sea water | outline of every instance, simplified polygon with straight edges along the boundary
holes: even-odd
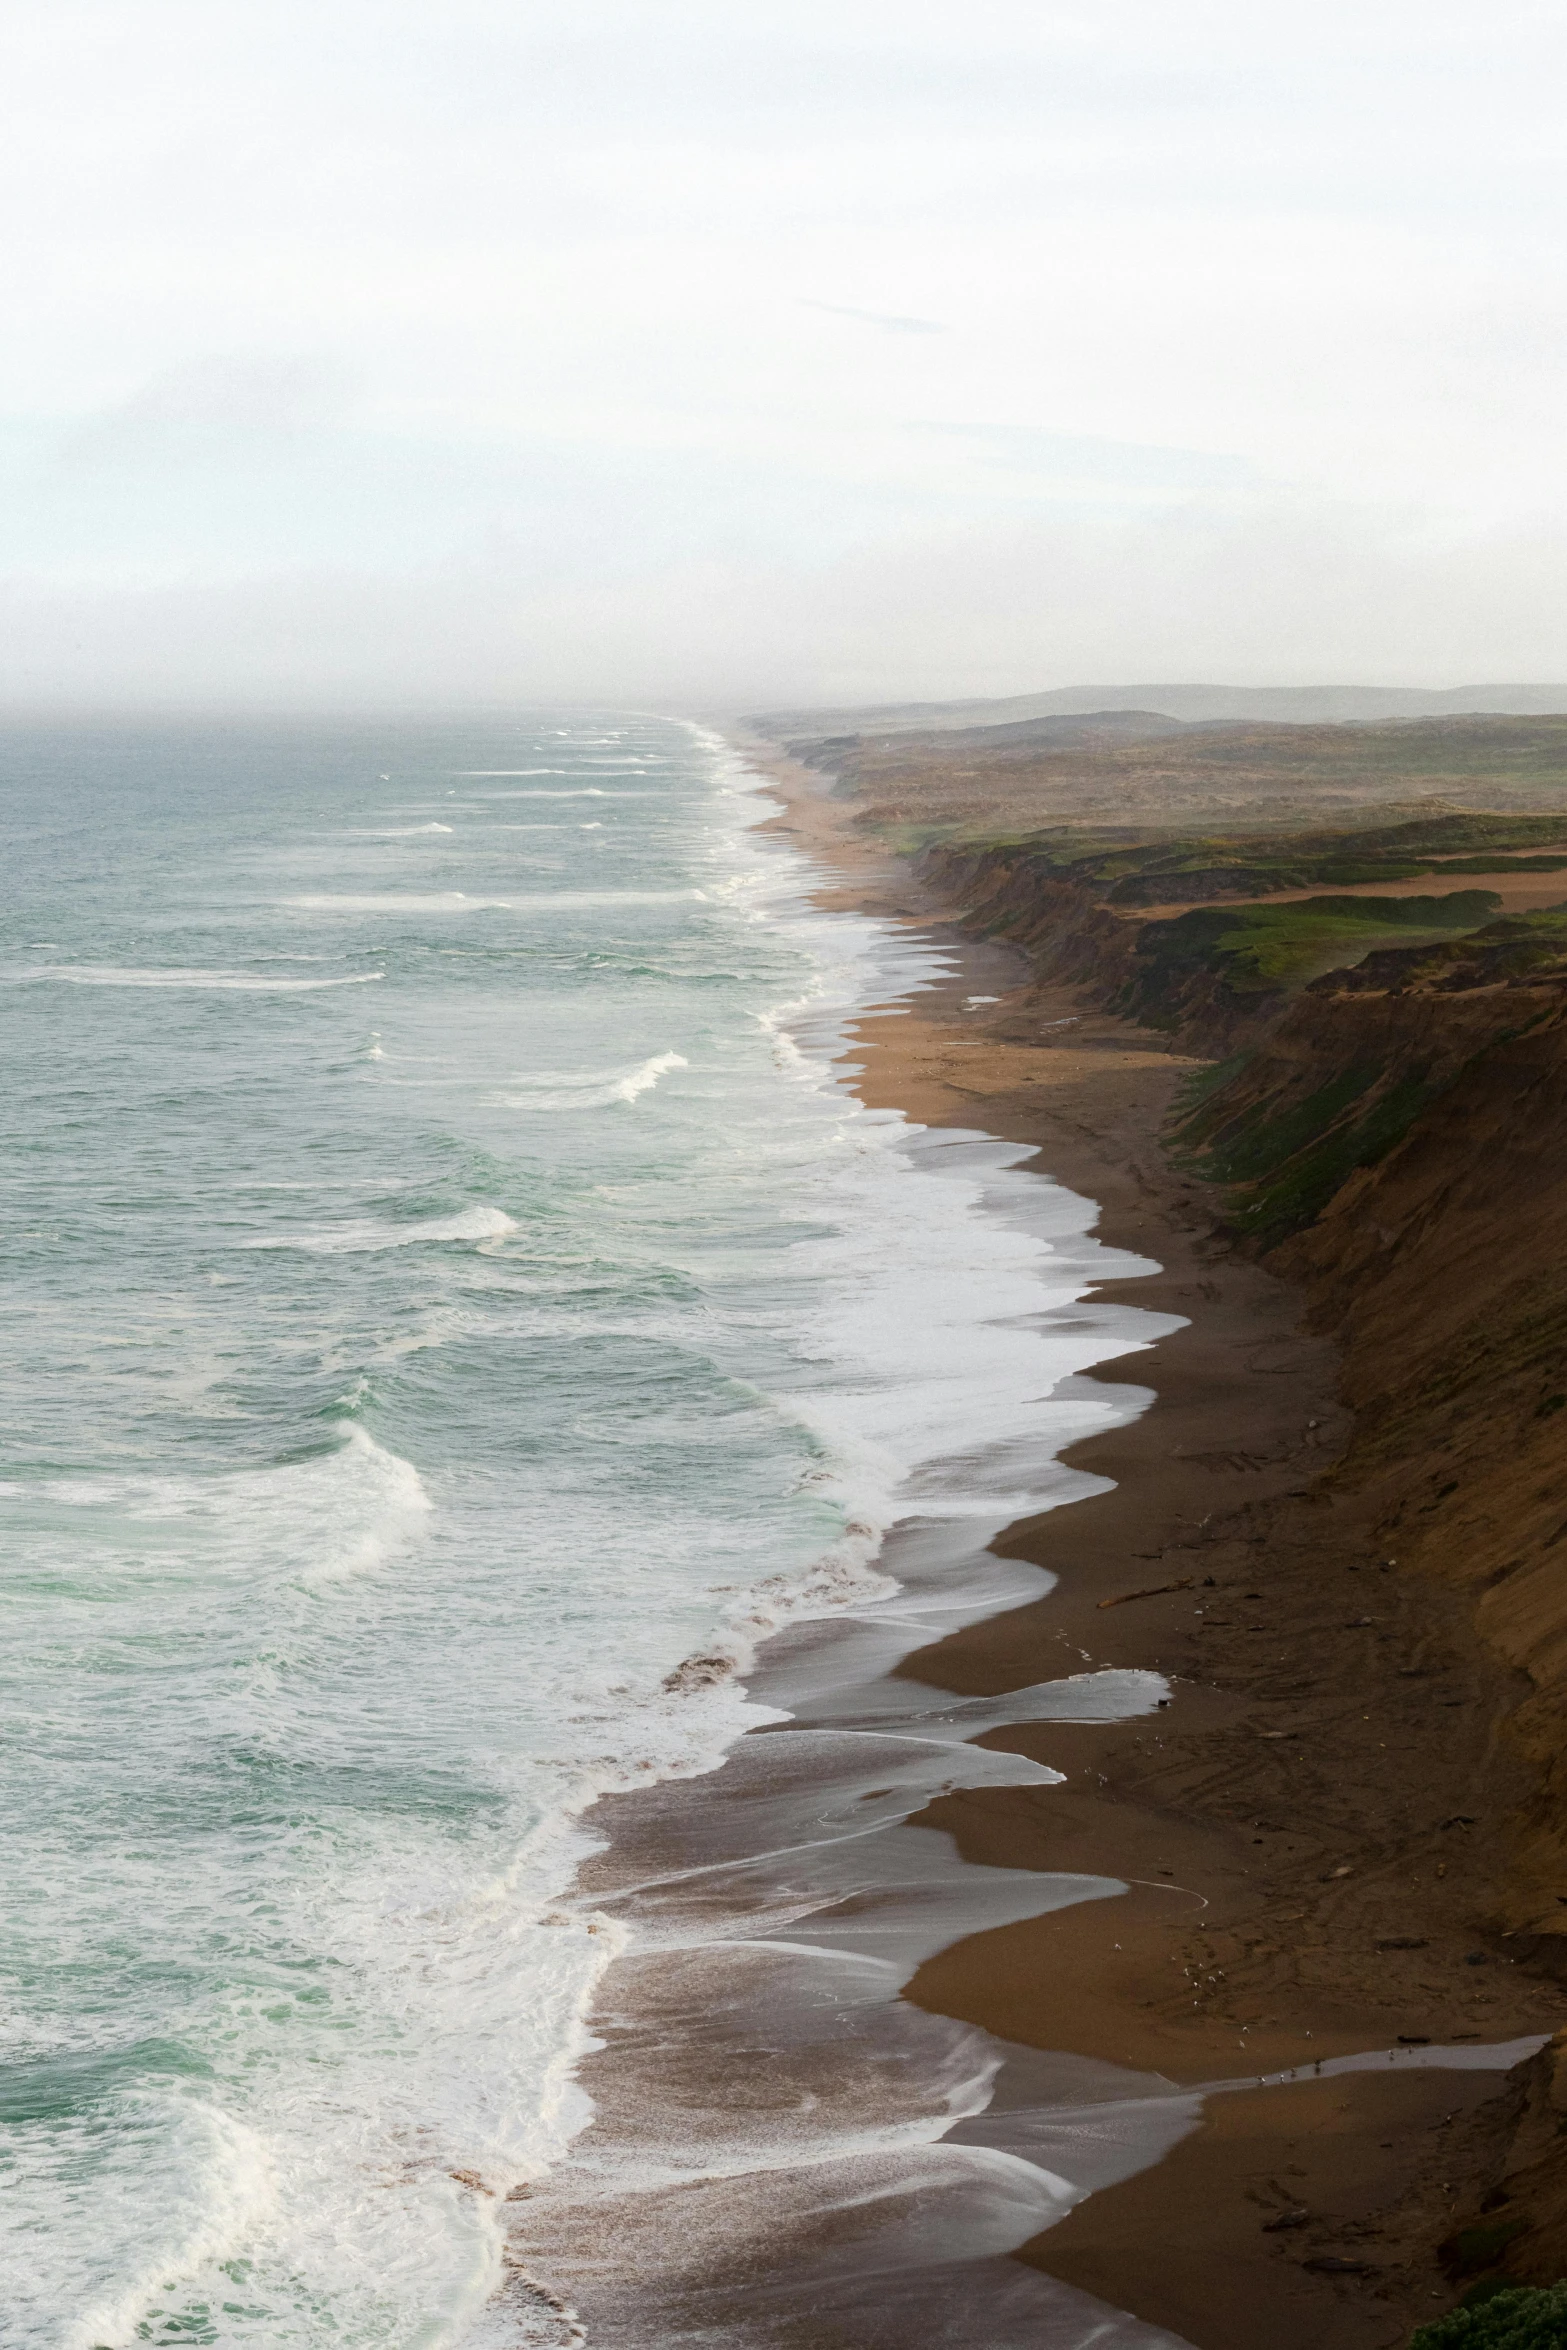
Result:
[[[847,1017],[929,978],[942,951],[870,918],[817,911],[805,862],[765,827],[766,787],[716,736],[670,719],[566,714],[467,721],[12,727],[1,744],[9,876],[1,965],[5,1136],[3,1910],[0,2112],[7,2342],[85,2350],[137,2341],[416,2350],[491,2338],[507,2193],[550,2175],[588,2115],[576,2078],[594,1986],[629,1930],[568,1897],[597,1794],[711,1771],[748,1721],[743,1676],[770,1630],[887,1600],[880,1544],[932,1463],[971,1449],[982,1513],[1004,1522],[1019,1446],[1042,1456],[1105,1416],[1091,1401],[1046,1401],[1066,1361],[1042,1348],[1037,1316],[1083,1291],[1083,1267],[1024,1217],[995,1213],[996,1164],[931,1168],[902,1119],[862,1109],[832,1062]],[[1102,1333],[1077,1341],[1076,1364],[1125,1349]]]

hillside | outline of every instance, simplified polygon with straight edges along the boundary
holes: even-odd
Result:
[[[910,853],[923,880],[972,933],[1022,945],[1057,1026],[1063,986],[1208,1061],[1182,1094],[1165,1146],[1206,1188],[1212,1216],[1234,1243],[1298,1286],[1306,1327],[1337,1341],[1352,1433],[1298,1506],[1328,1504],[1406,1587],[1439,1586],[1463,1605],[1473,1645],[1515,1678],[1500,1728],[1529,1792],[1495,1823],[1490,1876],[1472,1928],[1557,1979],[1567,1979],[1567,718],[1421,720],[1371,726],[1202,728],[1089,742],[822,742],[795,746],[857,808],[859,828]],[[1541,2130],[1539,2085],[1519,2095],[1517,2131],[1467,2193],[1507,2216],[1482,2270],[1539,2283],[1567,2273],[1567,2137]],[[1003,1033],[1029,1033],[1026,993]]]
[[[1301,724],[1371,722],[1400,718],[1453,716],[1477,713],[1533,715],[1567,711],[1567,683],[1484,683],[1447,689],[1365,686],[1255,687],[1165,682],[1059,688],[998,698],[774,711],[750,722],[775,739],[857,731],[868,735],[911,729],[946,732],[957,727],[989,727],[1094,712],[1142,710],[1190,721],[1220,720]]]
[[[840,789],[854,796],[868,823],[904,832],[914,844],[933,836],[1029,834],[1047,825],[1090,828],[1097,834],[1274,828],[1307,824],[1343,827],[1384,820],[1394,807],[1414,816],[1452,809],[1548,813],[1567,811],[1567,716],[1417,719],[1353,725],[1207,724],[1130,733],[1108,713],[1093,727],[1076,720],[1063,736],[985,727],[954,742],[941,735],[855,735],[788,739],[793,756],[834,776]]]

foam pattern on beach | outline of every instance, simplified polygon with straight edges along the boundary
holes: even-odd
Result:
[[[701,2334],[704,2262],[768,2187],[779,2271],[911,2226],[1021,2310],[1007,2250],[1075,2189],[1070,2175],[943,2137],[985,2113],[995,2049],[895,1996],[918,1954],[957,1934],[1114,1886],[968,1868],[916,1814],[945,1786],[1051,1782],[1050,1768],[971,1743],[1004,1722],[1123,1718],[1158,1702],[1151,1676],[1084,1673],[984,1704],[886,1679],[909,1647],[1045,1586],[984,1546],[1006,1520],[1098,1489],[1053,1456],[1137,1401],[1060,1384],[1167,1325],[1074,1308],[1091,1281],[1135,1269],[1091,1240],[1092,1209],[1019,1170],[1020,1153],[861,1110],[833,1070],[846,1021],[942,969],[942,950],[864,917],[820,913],[753,777],[712,736],[663,720],[552,718],[501,723],[10,730],[14,886],[0,941],[8,1008],[12,1282],[0,1379],[9,1438],[0,1484],[8,1571],[4,2081],[7,2338],[31,2350],[203,2341],[245,2350],[473,2350],[576,2338],[572,2301],[599,2296],[593,2339],[629,2341],[634,2291],[664,2295],[665,2341],[784,2342],[766,2298]],[[766,2113],[615,2132],[637,2100],[581,2068],[611,2003],[629,2019],[625,2083],[644,2077],[651,2018],[695,2013],[744,2037],[758,1987],[798,2050]],[[527,851],[472,779],[514,772],[604,800],[595,826]],[[724,2174],[686,2276],[658,2278],[659,2205],[695,2168]],[[853,2121],[808,2088],[824,2016],[842,2012]],[[615,2275],[584,2276],[571,2212],[616,2198]],[[598,1797],[640,1789],[650,1809],[606,1844]],[[659,1805],[722,1786],[722,1801],[675,1822]]]

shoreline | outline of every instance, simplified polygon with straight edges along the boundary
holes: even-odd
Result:
[[[1022,2345],[1387,2350],[1453,2300],[1433,2248],[1520,2101],[1498,2068],[1561,2021],[1561,1995],[1509,1973],[1470,1970],[1475,1846],[1460,1835],[1425,1887],[1378,1882],[1363,1809],[1368,1761],[1382,1809],[1400,1776],[1431,1802],[1474,1805],[1474,1770],[1506,1771],[1475,1731],[1502,1693],[1448,1675],[1439,1738],[1392,1714],[1439,1665],[1389,1666],[1393,1584],[1376,1586],[1377,1617],[1342,1620],[1356,1532],[1311,1493],[1345,1436],[1331,1347],[1299,1336],[1297,1296],[1220,1240],[1203,1189],[1167,1167],[1157,1136],[1190,1060],[1072,996],[1037,989],[1018,950],[967,938],[804,777],[745,747],[787,806],[771,824],[828,874],[813,899],[913,931],[948,968],[842,1024],[837,1076],[868,1108],[904,1112],[921,1130],[1075,1193],[1084,1250],[1111,1253],[1058,1322],[1091,1333],[1086,1370],[1043,1392],[1098,1403],[1135,1388],[1114,1424],[1048,1455],[1077,1498],[930,1550],[930,1520],[901,1518],[886,1548],[900,1603],[775,1632],[748,1680],[754,1700],[783,1710],[741,1737],[715,1775],[604,1799],[605,1847],[583,1870],[571,1904],[636,1929],[601,1986],[583,2078],[597,2118],[572,2160],[530,2192],[509,2231],[515,2303],[585,2315],[592,2340],[856,2350]],[[921,1639],[920,1578],[963,1629]],[[1441,1638],[1441,1598],[1421,1591],[1425,1653]],[[1375,2051],[1374,2069],[1312,2069]],[[1121,1279],[1114,1253],[1158,1263]]]
[[[1098,1367],[1095,1382],[1146,1381],[1156,1398],[1138,1420],[1067,1449],[1067,1464],[1115,1479],[1115,1491],[1008,1529],[992,1547],[1059,1574],[1050,1597],[909,1657],[901,1673],[986,1696],[1060,1668],[1062,1648],[1091,1650],[1093,1664],[1162,1668],[1181,1684],[1155,1750],[1139,1727],[1019,1729],[986,1737],[1069,1770],[1068,1785],[1044,1796],[996,1791],[950,1796],[932,1810],[969,1859],[1183,1882],[1206,1906],[1177,1923],[1150,1884],[946,1951],[923,1967],[904,1996],[1026,2044],[1051,2045],[1191,2081],[1236,2072],[1243,2047],[1262,2072],[1405,2040],[1497,2042],[1561,2028],[1567,1999],[1479,1936],[1490,1861],[1466,1826],[1516,1801],[1520,1771],[1494,1737],[1514,1679],[1474,1651],[1460,1597],[1425,1580],[1406,1591],[1349,1509],[1312,1491],[1348,1434],[1331,1345],[1299,1334],[1299,1295],[1228,1246],[1203,1186],[1168,1165],[1158,1135],[1190,1061],[1070,990],[1036,987],[1019,951],[964,939],[909,873],[852,833],[852,812],[770,745],[746,744],[786,804],[777,829],[840,876],[819,900],[950,931],[962,954],[958,976],[893,1021],[857,1023],[859,1097],[931,1125],[972,1124],[1038,1149],[1035,1167],[1101,1204],[1097,1237],[1159,1258],[1163,1274],[1095,1294],[1189,1316],[1147,1356]],[[1026,2247],[1022,2258],[1208,2350],[1391,2344],[1457,2299],[1435,2250],[1514,2124],[1522,2090],[1496,2074],[1356,2077],[1215,2098],[1200,2127],[1154,2167],[1099,2193]],[[1190,1576],[1194,1588],[1102,1609],[1100,1600]],[[1308,2227],[1268,2232],[1290,2195],[1314,2212]]]
[[[1119,2175],[1189,2124],[1189,2100],[1164,2079],[1000,2045],[987,2031],[921,2010],[898,1995],[923,1961],[963,1938],[1122,1889],[1095,1870],[1043,1872],[965,1861],[946,1832],[909,1824],[956,1787],[1056,1786],[1054,1766],[978,1742],[975,1733],[1025,1714],[1045,1722],[1151,1717],[1165,1687],[1154,1674],[1085,1674],[1067,1657],[1039,1688],[990,1707],[891,1673],[941,1629],[1007,1611],[1048,1585],[1046,1573],[992,1557],[986,1545],[1019,1511],[1094,1488],[1057,1464],[1073,1434],[1139,1407],[1093,1386],[1092,1365],[1147,1344],[1168,1318],[1082,1305],[1086,1284],[1141,1264],[1086,1236],[1093,1204],[1018,1172],[1027,1153],[974,1130],[940,1135],[851,1112],[843,1141],[903,1167],[886,1199],[910,1247],[929,1237],[932,1284],[917,1302],[900,1271],[892,1326],[882,1327],[883,1293],[857,1276],[852,1218],[840,1305],[877,1318],[868,1367],[899,1333],[885,1429],[855,1412],[858,1347],[833,1352],[831,1439],[890,1444],[897,1491],[874,1582],[848,1604],[777,1626],[744,1674],[752,1721],[714,1766],[601,1797],[588,1819],[598,1842],[559,1908],[619,1945],[598,1984],[576,2082],[593,2115],[564,2160],[511,2198],[503,2307],[548,2307],[568,2338],[639,2350],[648,2339],[748,2350],[906,2350],[907,2342],[1048,2341],[1073,2350],[1114,2338],[1121,2350],[1169,2350],[1170,2338],[1008,2257],[1081,2191],[1041,2161],[997,2143],[989,2118],[997,2074],[1021,2075],[1025,2116],[1089,2159],[1082,2128],[1116,2110]],[[795,1027],[814,1079],[849,1106],[840,1076],[849,1026],[868,1002],[912,1000],[941,977],[948,946],[873,922],[854,995]],[[695,1686],[721,1658],[701,1656],[671,1678]],[[1089,1392],[1048,1398],[1082,1372]],[[795,881],[809,914],[810,872]]]

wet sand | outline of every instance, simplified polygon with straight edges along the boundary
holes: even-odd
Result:
[[[1069,1775],[1060,1788],[978,1788],[943,1798],[931,1813],[975,1862],[1120,1876],[1132,1889],[958,1943],[922,1966],[906,1996],[1029,2047],[1067,2050],[1192,2084],[1418,2040],[1489,2043],[1556,2030],[1567,2015],[1562,1992],[1527,1973],[1483,1926],[1503,1820],[1520,1787],[1496,1727],[1512,1690],[1474,1650],[1458,1599],[1381,1559],[1350,1498],[1320,1483],[1344,1435],[1332,1349],[1299,1333],[1296,1296],[1225,1245],[1204,1190],[1168,1165],[1157,1136],[1191,1062],[1067,993],[1041,993],[1012,949],[977,943],[915,1013],[861,1022],[858,1089],[868,1103],[1037,1145],[1039,1168],[1101,1204],[1100,1237],[1158,1258],[1164,1274],[1125,1286],[1127,1303],[1189,1318],[1151,1352],[1094,1372],[1157,1389],[1146,1415],[1067,1454],[1070,1464],[1116,1479],[1114,1491],[1013,1528],[994,1547],[1059,1575],[1049,1598],[977,1625],[905,1662],[903,1674],[967,1693],[991,1695],[1087,1664],[1157,1668],[1173,1678],[1176,1701],[1151,1724],[993,1731],[984,1742],[1049,1759]],[[1209,2350],[1391,2344],[1455,2298],[1434,2253],[1496,2138],[1502,2080],[1494,2073],[1354,2077],[1211,2099],[1203,2125],[1150,2170],[1101,2191],[1026,2247],[1026,2261]],[[790,803],[779,827],[838,872],[837,901],[928,924],[943,914],[851,827],[818,778],[768,760]],[[1298,2228],[1267,2229],[1297,2193],[1311,2214]]]
[[[1042,1394],[1041,1431],[1064,1402],[1093,1405],[1100,1431],[1003,1487],[1074,1500],[1013,1524],[914,1511],[887,1540],[896,1596],[774,1634],[748,1684],[773,1709],[712,1774],[605,1798],[591,1820],[606,1838],[567,1904],[625,1945],[600,1985],[581,2082],[596,2110],[565,2164],[514,2199],[505,2303],[529,2320],[525,2338],[629,2350],[1153,2350],[1384,2350],[1455,2298],[1435,2249],[1503,2144],[1519,2098],[1493,2050],[1554,2031],[1567,2006],[1480,1925],[1516,1770],[1494,1732],[1508,1688],[1475,1654],[1459,1596],[1399,1578],[1330,1479],[1346,1430],[1332,1348],[1299,1332],[1297,1297],[1225,1245],[1203,1189],[1169,1166],[1157,1137],[1192,1062],[1069,995],[1039,991],[1015,949],[962,939],[807,776],[784,772],[781,828],[834,874],[821,899],[875,912],[941,948],[943,976],[854,1024],[841,1068],[866,1102],[920,1121],[932,1164],[1003,1165],[1011,1142],[1078,1198],[1037,1190],[1091,1292],[1041,1318],[1089,1369]]]

